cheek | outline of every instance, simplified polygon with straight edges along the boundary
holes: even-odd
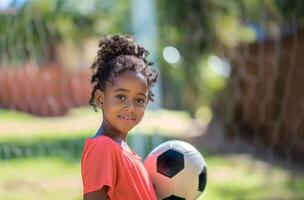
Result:
[[[140,117],[141,120],[144,115],[145,111],[145,107],[140,107],[137,109],[137,113],[138,117]]]
[[[103,110],[103,111],[109,115],[114,116],[116,115],[114,114],[118,112],[120,107],[114,102],[108,102],[104,105]]]
[[[113,110],[117,109],[122,106],[120,102],[114,98],[110,99],[107,100],[107,106],[110,108],[108,109],[113,109]]]

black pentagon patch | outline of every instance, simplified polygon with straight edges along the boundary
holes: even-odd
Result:
[[[170,149],[158,156],[157,161],[157,172],[158,172],[163,175],[168,177],[171,178],[183,169],[184,169],[184,158],[183,154],[174,150]]]
[[[203,192],[205,188],[207,180],[207,170],[205,166],[199,176],[199,184],[198,189],[199,191]]]
[[[164,199],[162,200],[187,200],[184,198],[178,197],[174,195],[171,195],[171,196]]]

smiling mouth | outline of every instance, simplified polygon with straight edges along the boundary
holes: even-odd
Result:
[[[135,118],[127,117],[122,116],[118,116],[119,118],[124,120],[128,121],[132,122],[130,121],[135,121]]]

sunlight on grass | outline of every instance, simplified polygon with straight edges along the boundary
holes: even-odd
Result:
[[[10,120],[19,121],[33,120],[35,117],[31,115],[26,113],[18,112],[11,110],[6,110],[0,109],[0,120],[3,121],[12,121]]]
[[[98,125],[100,118],[100,113],[95,113],[92,109],[90,113],[89,110],[90,108],[79,108],[75,109],[72,109],[67,115],[59,117],[39,117],[26,114],[15,111],[6,111],[8,110],[1,111],[0,120],[0,138],[5,139],[14,137],[19,138],[44,137],[61,137],[61,135],[65,136],[69,134],[73,136],[84,131],[86,134],[88,131],[93,131]]]
[[[58,117],[38,117],[15,111],[1,110],[0,115],[0,140],[25,139],[36,137],[41,138],[48,138],[84,136],[92,136],[98,129],[102,119],[101,112],[95,112],[91,107],[73,108],[66,116]],[[141,123],[130,132],[133,133],[138,133],[152,134],[156,132],[160,134],[165,133],[165,134],[176,135],[180,134],[190,126],[191,120],[190,116],[186,112],[178,111],[161,110],[153,111],[148,110],[145,115]]]
[[[272,166],[264,162],[253,160],[247,155],[233,156],[213,156],[207,158],[208,170],[208,180],[206,190],[199,200],[208,199],[215,200],[219,200],[223,199],[227,200],[244,199],[301,199],[304,195],[303,188],[298,187],[304,185],[304,176],[293,177],[288,171]],[[297,183],[290,187],[286,187],[291,181]]]
[[[75,163],[67,162],[61,159],[55,158],[37,158],[35,159],[28,158],[24,159],[18,159],[7,161],[0,161],[0,187],[1,199],[12,200],[29,199],[34,200],[38,200],[45,199],[43,200],[66,199],[81,199],[82,186],[81,184],[80,169],[79,162]]]
[[[292,177],[287,171],[272,166],[266,163],[259,161],[253,162],[247,155],[238,156],[208,155],[205,156],[208,167],[208,181],[205,191],[198,200],[224,200],[247,199],[301,199],[303,196],[304,176]],[[55,199],[66,199],[77,200],[81,199],[82,185],[81,186],[80,166],[79,162],[71,161],[53,157],[47,158],[35,158],[15,159],[7,161],[0,161],[0,187],[1,199],[12,200],[27,199],[36,200],[44,199],[48,200]]]
[[[167,110],[161,109],[163,110],[151,111],[147,111],[141,123],[130,132],[135,133],[139,133],[152,134],[156,132],[160,134],[164,134],[168,135],[177,136],[183,133],[188,129],[191,124],[191,119],[190,115],[186,112],[182,111],[173,111]]]
[[[31,147],[34,153],[44,143],[53,147],[44,149],[54,153],[40,154],[36,157],[21,158],[17,156],[9,157],[5,160],[0,160],[0,189],[1,199],[12,200],[26,199],[37,200],[65,199],[80,200],[82,190],[80,172],[80,152],[84,138],[92,136],[98,128],[101,120],[101,112],[96,113],[89,107],[72,109],[66,116],[62,117],[41,118],[13,111],[0,110],[0,141],[7,145],[15,145],[24,151]],[[221,200],[250,199],[304,199],[304,175],[294,175],[289,171],[255,159],[246,154],[230,155],[216,155],[201,149],[208,166],[208,179],[205,191],[199,200]],[[187,113],[167,110],[160,110],[156,111],[147,111],[141,124],[133,130],[132,134],[144,133],[146,138],[155,133],[160,134],[164,133],[168,136],[177,136],[191,130],[191,118]]]

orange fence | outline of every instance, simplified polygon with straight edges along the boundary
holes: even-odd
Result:
[[[0,107],[13,109],[30,113],[42,116],[57,116],[65,114],[70,108],[87,105],[89,100],[91,88],[90,81],[90,71],[81,71],[73,72],[65,70],[55,65],[50,65],[40,68],[28,66],[12,69],[6,68],[0,69]]]

